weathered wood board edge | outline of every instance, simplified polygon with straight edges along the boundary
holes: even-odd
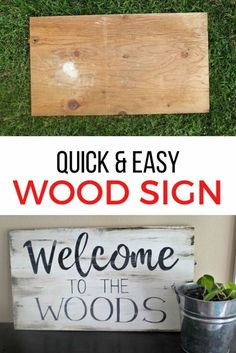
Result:
[[[158,13],[156,12],[150,13],[152,12],[146,13],[125,13],[101,14],[93,14],[89,15],[85,14],[79,15],[67,15],[39,16],[31,16],[29,17],[30,21],[38,20],[43,19],[50,19],[54,18],[57,19],[62,17],[65,18],[81,18],[79,17],[88,18],[92,18],[90,17],[96,18],[106,16],[112,17],[119,16],[123,17],[124,16],[133,16],[131,15],[138,16],[144,16],[142,15],[149,16],[167,16],[165,15],[172,16],[184,16],[182,15],[193,16],[200,15],[208,17],[208,12],[204,11],[198,11],[196,12],[180,12],[176,13],[172,12],[173,13],[167,12],[162,12]]]
[[[36,231],[41,230],[39,231],[50,230],[60,230],[81,229],[100,229],[108,231],[119,230],[128,230],[151,229],[155,230],[155,229],[159,230],[166,229],[171,229],[175,230],[184,229],[194,230],[195,228],[194,226],[184,225],[163,225],[154,226],[156,225],[146,226],[117,226],[108,227],[106,226],[87,226],[83,225],[85,226],[62,227],[50,227],[44,228],[46,227],[38,228],[40,227],[34,228],[25,228],[14,230],[16,229],[10,229],[8,232],[10,239],[13,233],[15,232],[24,231]]]

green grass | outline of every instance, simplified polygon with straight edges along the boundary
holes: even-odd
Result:
[[[236,135],[235,93],[236,89],[235,44],[235,33],[234,29],[236,21],[235,10],[235,0],[113,0],[67,0],[11,0],[0,0],[0,135]],[[33,118],[30,114],[29,48],[28,42],[29,32],[29,16],[54,15],[68,15],[125,13],[178,12],[198,12],[200,11],[209,12],[210,70],[211,96],[211,112],[207,114],[167,115],[111,117],[47,117]]]

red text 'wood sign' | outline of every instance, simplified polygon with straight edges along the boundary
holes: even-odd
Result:
[[[194,240],[192,227],[163,227],[162,228],[100,229],[95,228],[35,230],[10,231],[11,266],[14,306],[14,321],[16,329],[71,330],[115,330],[122,331],[179,330],[179,316],[176,298],[171,286],[176,282],[193,281],[193,271],[194,263],[193,248]]]

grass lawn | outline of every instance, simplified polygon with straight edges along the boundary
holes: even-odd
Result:
[[[0,0],[0,135],[236,135],[236,111],[235,107],[236,69],[235,37],[236,19],[236,7],[235,0],[112,0]],[[210,114],[164,115],[112,117],[68,117],[64,118],[58,117],[31,117],[30,112],[29,50],[28,38],[29,34],[29,16],[54,15],[75,15],[94,14],[172,12],[202,12],[208,12],[209,16],[210,62],[211,108]]]

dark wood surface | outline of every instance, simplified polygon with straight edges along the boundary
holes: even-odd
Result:
[[[71,332],[39,331],[15,331],[12,324],[0,324],[0,353],[87,353],[161,353],[182,353],[180,346],[180,335],[177,333],[137,333],[99,332]],[[236,336],[232,346],[231,353],[236,353]]]

